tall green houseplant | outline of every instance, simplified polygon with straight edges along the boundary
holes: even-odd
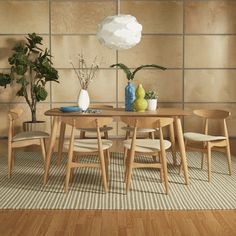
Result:
[[[39,47],[42,45],[43,38],[34,33],[28,35],[26,38],[26,43],[17,43],[14,47],[12,56],[8,58],[9,63],[11,66],[9,74],[0,73],[0,86],[6,87],[11,84],[16,83],[19,85],[19,89],[16,94],[18,96],[23,96],[31,111],[32,119],[31,118],[32,123],[37,123],[37,116],[36,118],[37,111],[37,103],[45,100],[48,94],[45,88],[47,82],[58,82],[58,73],[56,69],[52,67],[51,56],[47,48],[44,50]]]

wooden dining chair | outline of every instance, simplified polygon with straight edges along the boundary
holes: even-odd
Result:
[[[81,128],[80,131],[80,136],[81,140],[83,138],[89,138],[86,135],[86,133],[91,133],[96,134],[97,132],[96,128]],[[113,106],[111,105],[95,104],[93,104],[88,108],[95,109],[108,110],[113,109]],[[100,132],[104,134],[104,136],[102,138],[108,139],[109,138],[108,136],[108,132],[114,128],[104,125],[106,126],[104,126],[100,128]]]
[[[169,127],[169,133],[171,144],[171,149],[173,160],[174,165],[176,165],[176,155],[175,138],[173,122]],[[149,139],[155,139],[155,132],[159,131],[157,130],[159,129],[145,128],[137,128],[137,134],[147,134]],[[121,128],[122,129],[126,131],[125,139],[128,140],[132,135],[133,128],[128,125]],[[124,149],[124,162],[125,164],[127,153],[127,149]]]
[[[17,109],[11,109],[8,114],[9,120],[8,142],[8,177],[10,178],[11,176],[14,163],[14,149],[28,146],[33,145],[40,145],[41,147],[42,155],[44,162],[46,157],[45,144],[45,139],[49,137],[49,134],[45,132],[40,131],[36,131],[22,132],[15,134],[14,129],[14,124],[15,120],[19,118],[23,112],[23,109],[19,109],[15,108]]]
[[[127,149],[127,154],[125,170],[125,174],[126,192],[128,192],[130,188],[132,172],[133,168],[155,168],[160,169],[161,183],[164,178],[165,192],[167,194],[169,193],[167,172],[167,168],[166,149],[171,148],[171,142],[167,140],[164,140],[163,135],[163,128],[173,124],[173,118],[167,118],[161,117],[163,118],[151,117],[122,117],[121,120],[132,128],[133,128],[133,132],[132,139],[125,140],[123,143],[125,149]],[[137,132],[138,128],[145,128],[158,129],[160,133],[160,139],[137,139]],[[150,156],[150,160],[147,164],[142,161],[140,164],[136,159],[136,155],[141,155]],[[159,162],[153,160],[152,156],[159,156]]]
[[[101,170],[103,183],[106,193],[108,190],[108,157],[109,149],[112,145],[112,141],[105,139],[101,139],[101,128],[108,125],[112,123],[113,119],[109,117],[86,117],[86,119],[83,117],[72,118],[70,117],[63,117],[62,120],[66,125],[72,126],[70,141],[65,142],[64,147],[68,152],[68,159],[64,190],[67,192],[70,178],[72,178],[74,168],[85,167],[100,168]],[[75,130],[80,128],[91,129],[91,128],[96,129],[97,138],[93,139],[75,139]],[[99,158],[99,163],[88,163],[80,162],[81,157],[88,156],[92,154],[97,154]]]
[[[199,109],[192,112],[197,116],[202,118],[205,120],[204,131],[203,133],[199,133],[189,132],[184,133],[185,143],[187,149],[189,150],[198,151],[202,152],[201,169],[203,169],[204,161],[205,157],[207,157],[208,167],[208,181],[211,182],[211,154],[212,150],[220,151],[225,152],[227,156],[228,164],[229,176],[232,172],[231,159],[230,148],[228,132],[226,122],[226,118],[230,116],[230,112],[222,110],[217,110]],[[223,125],[223,135],[210,135],[208,129],[209,131],[209,126],[210,120],[220,120]],[[201,147],[193,146],[197,143],[201,143]]]

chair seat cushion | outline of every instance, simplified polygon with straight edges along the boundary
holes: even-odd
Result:
[[[49,134],[45,132],[39,131],[28,131],[26,132],[22,132],[17,134],[13,137],[13,141],[19,141],[28,140],[35,139],[48,138],[49,136]]]
[[[73,150],[77,152],[94,152],[98,151],[98,140],[96,139],[76,139],[74,142],[74,148]],[[112,140],[102,139],[102,149],[104,150],[109,149],[112,145]],[[69,140],[64,143],[65,150],[66,148],[68,151],[70,142]]]
[[[136,144],[135,151],[138,152],[146,152],[144,153],[155,152],[160,151],[160,140],[142,139],[138,139],[136,140]],[[129,140],[125,140],[123,143],[124,147],[128,149],[131,149],[131,144],[132,140],[130,138]],[[171,146],[171,142],[167,140],[164,140],[164,148],[167,149]]]
[[[213,136],[199,133],[187,132],[185,133],[184,134],[185,139],[198,142],[204,142],[211,141],[224,140],[227,138],[223,136]]]
[[[158,129],[153,129],[149,128],[151,129],[145,128],[138,128],[137,131],[138,132],[147,133],[154,132]],[[122,127],[120,128],[126,131],[131,131],[134,129],[132,127],[124,126],[126,127]]]
[[[97,131],[97,129],[95,128],[86,128],[82,129],[79,130],[87,132],[96,133]],[[104,132],[109,131],[113,129],[112,127],[101,127],[100,130],[100,132]]]

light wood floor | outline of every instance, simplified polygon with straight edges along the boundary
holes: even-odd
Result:
[[[236,235],[236,210],[228,211],[120,211],[66,210],[0,210],[0,236],[5,236],[9,235],[16,236],[56,235],[61,236],[65,235],[94,236],[98,235],[105,236],[129,235],[140,236],[162,235],[166,236],[171,235],[184,235],[188,236],[193,235],[209,236],[222,235]],[[0,158],[6,155],[6,141],[0,141]],[[119,141],[115,141],[113,150],[118,151],[122,148]]]

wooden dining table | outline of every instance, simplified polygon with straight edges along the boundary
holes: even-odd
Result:
[[[94,113],[78,112],[64,112],[60,111],[60,108],[54,108],[49,110],[44,113],[47,116],[53,117],[53,122],[49,145],[47,152],[46,158],[44,180],[44,184],[46,184],[48,180],[51,158],[54,148],[56,141],[57,133],[60,127],[60,134],[59,138],[58,151],[59,155],[61,155],[63,146],[65,131],[66,123],[62,122],[63,118],[68,117],[84,117],[86,120],[86,117],[113,117],[113,119],[119,121],[120,117],[124,116],[147,117],[174,117],[174,122],[177,139],[183,170],[185,182],[187,186],[189,183],[188,168],[185,147],[184,142],[182,126],[181,121],[181,117],[190,115],[190,112],[180,108],[159,108],[155,111],[135,112],[128,112],[124,110],[124,108],[103,109],[99,112]],[[172,143],[176,141],[173,133],[171,132],[170,138]],[[176,164],[176,158],[174,158],[174,164]]]

